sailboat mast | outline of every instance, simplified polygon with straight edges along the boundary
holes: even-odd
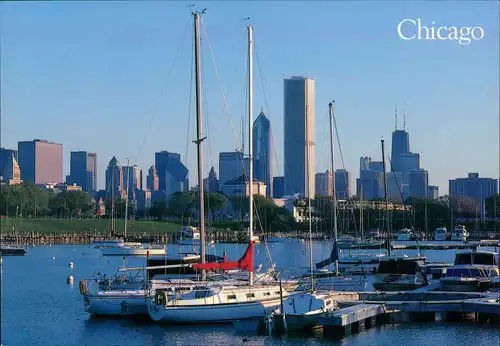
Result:
[[[360,216],[360,229],[361,239],[365,240],[364,239],[364,228],[363,209],[363,186],[364,185],[360,184],[360,198],[359,202]]]
[[[127,159],[126,182],[127,180],[126,191],[126,195],[125,210],[124,229],[124,239],[126,242],[127,236],[127,232],[128,212],[129,195],[130,177],[130,172],[129,159]]]
[[[385,206],[386,215],[385,216],[385,226],[386,230],[387,246],[388,254],[390,257],[391,251],[391,241],[389,225],[389,214],[388,201],[387,182],[386,165],[385,158],[385,154],[384,141],[382,138],[381,143],[382,152],[383,172],[384,196]]]
[[[252,121],[253,103],[253,31],[253,27],[250,25],[248,25],[248,98],[249,138],[249,172],[248,176],[249,210],[249,241],[252,242],[253,240],[253,125]],[[249,285],[253,285],[253,272],[249,270]]]
[[[112,201],[111,208],[111,237],[113,237],[115,233],[115,222],[114,218],[115,206],[115,197],[114,193],[115,183],[115,178],[116,166],[112,168],[112,177],[111,190],[112,188],[111,195],[111,203]]]
[[[334,117],[333,104],[335,101],[329,102],[330,131],[331,156],[332,181],[333,189],[332,193],[333,211],[333,219],[334,241],[334,248],[337,252],[338,231],[337,224],[337,208],[336,183],[336,179],[334,157]],[[335,266],[335,271],[338,276],[338,259],[336,255]]]
[[[305,121],[306,143],[305,147],[306,163],[305,171],[306,179],[306,189],[305,193],[307,197],[308,209],[309,236],[309,244],[310,266],[311,288],[311,292],[314,291],[313,263],[312,246],[312,222],[311,199],[310,193],[311,191],[310,187],[309,166],[310,162],[309,157],[309,138],[308,115],[308,105],[306,105],[305,110]]]
[[[197,157],[198,161],[197,163],[198,175],[199,197],[200,242],[201,264],[206,263],[205,234],[204,195],[203,172],[203,157],[202,142],[205,138],[202,138],[202,116],[201,83],[201,72],[200,49],[201,44],[200,39],[200,31],[199,26],[200,12],[194,12],[194,26],[195,66],[196,107],[197,129],[197,138],[195,142],[197,145]],[[202,281],[206,281],[206,270],[201,270],[201,277]]]

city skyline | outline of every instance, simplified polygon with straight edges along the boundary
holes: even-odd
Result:
[[[299,74],[314,76],[316,87],[316,161],[313,172],[325,172],[329,167],[328,101],[336,99],[335,111],[346,168],[352,173],[352,186],[358,176],[359,156],[369,156],[380,161],[380,137],[387,141],[386,155],[390,154],[394,104],[406,115],[407,129],[411,134],[411,148],[422,154],[422,165],[429,173],[429,184],[439,186],[440,196],[448,192],[448,180],[478,171],[482,177],[498,177],[498,50],[498,20],[492,7],[486,3],[396,4],[364,4],[361,8],[354,4],[340,3],[303,3],[293,2],[286,16],[279,15],[283,9],[279,3],[203,3],[208,10],[204,20],[233,121],[237,124],[245,106],[246,37],[244,25],[239,18],[249,16],[254,20],[256,50],[259,55],[255,62],[255,110],[262,106],[273,127],[273,176],[283,176],[284,152],[283,78]],[[196,182],[196,155],[192,112],[188,131],[188,103],[191,48],[189,11],[180,3],[91,4],[63,3],[26,4],[2,3],[1,7],[2,37],[2,104],[1,135],[3,147],[15,149],[18,141],[40,138],[63,144],[63,176],[70,173],[69,152],[81,150],[98,153],[98,188],[104,188],[104,168],[111,157],[116,156],[122,164],[127,156],[144,171],[153,163],[154,153],[164,149],[180,154],[190,173],[191,186]],[[473,24],[485,28],[485,38],[466,47],[450,42],[407,42],[397,37],[396,26],[401,19],[415,15],[452,25]],[[232,139],[231,129],[213,69],[208,60],[205,64],[208,107],[207,111],[205,173],[213,166],[218,173],[218,153],[241,148],[241,143]],[[314,15],[317,19],[295,29],[295,23],[305,14]],[[369,16],[375,8],[387,14],[376,19]],[[259,72],[259,63],[266,83],[263,94]],[[361,39],[367,30],[373,33],[372,39]],[[343,168],[336,150],[336,169]],[[62,8],[66,9],[64,18],[54,14]],[[172,64],[180,72],[168,73]],[[349,25],[350,30],[344,36],[343,25]],[[229,33],[221,24],[235,28]]]

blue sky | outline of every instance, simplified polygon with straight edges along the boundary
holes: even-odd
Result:
[[[233,129],[241,141],[241,125],[246,112],[246,25],[242,18],[250,17],[255,29],[255,46],[259,59],[254,58],[254,118],[262,106],[272,125],[276,150],[274,175],[283,175],[283,76],[312,75],[316,80],[316,171],[325,171],[329,167],[328,101],[336,99],[336,114],[346,169],[352,170],[353,180],[359,175],[359,156],[370,156],[380,160],[380,139],[385,137],[390,153],[390,138],[394,125],[394,106],[406,111],[411,150],[422,154],[422,164],[429,172],[430,183],[439,186],[441,195],[449,190],[447,180],[476,170],[482,176],[499,177],[499,8],[497,2],[310,2],[290,1],[268,2],[197,2],[198,8],[208,8],[203,18],[222,85],[226,94]],[[190,102],[192,43],[192,20],[186,2],[12,2],[0,4],[1,84],[1,143],[5,148],[17,147],[17,141],[41,138],[64,144],[64,174],[69,173],[69,151],[86,150],[98,153],[98,186],[104,187],[104,168],[114,154],[122,164],[127,156],[145,170],[154,162],[154,152],[161,150],[179,152],[189,168],[192,185],[196,183],[196,161],[194,115]],[[205,147],[205,170],[218,165],[218,151],[231,151],[240,146],[235,140],[205,40],[203,54],[205,101],[206,108],[204,132],[209,138]],[[455,41],[404,41],[397,36],[397,23],[406,18],[417,19],[428,25],[434,20],[437,26],[481,26],[486,33],[483,39],[463,47]]]

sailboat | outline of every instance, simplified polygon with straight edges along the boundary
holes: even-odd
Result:
[[[200,16],[203,12],[193,12],[194,22],[195,76],[196,90],[197,143],[200,222],[200,240],[202,263],[193,265],[194,269],[201,270],[203,282],[206,277],[206,271],[217,269],[227,270],[239,268],[248,272],[248,285],[235,285],[223,282],[217,285],[209,284],[201,284],[192,291],[170,298],[160,289],[152,290],[148,298],[147,306],[150,317],[156,321],[171,323],[206,323],[229,322],[240,319],[263,317],[277,308],[280,304],[282,297],[288,295],[287,291],[282,291],[277,283],[268,281],[260,284],[254,284],[253,270],[253,254],[254,250],[253,233],[253,188],[252,125],[252,69],[253,27],[248,25],[248,71],[249,129],[250,133],[249,158],[249,244],[244,255],[240,261],[223,263],[205,263],[205,240],[203,187],[202,143],[201,77],[200,70]]]
[[[138,243],[126,242],[119,246],[105,247],[101,247],[101,251],[104,256],[145,256],[149,257],[151,255],[164,255],[166,250],[164,246],[160,245],[155,245]],[[127,180],[126,189],[125,215],[124,220],[124,240],[126,241],[127,237],[128,215],[129,189],[130,182],[129,169],[129,162],[127,159],[127,172],[126,176]],[[112,202],[114,205],[114,197]],[[111,176],[114,177],[114,172]]]
[[[310,270],[310,274],[302,276],[304,280],[310,280],[309,292],[305,292],[292,295],[283,301],[283,308],[280,315],[283,319],[285,328],[289,331],[295,331],[314,328],[318,325],[318,319],[338,309],[338,307],[327,287],[335,286],[335,280],[338,275],[338,263],[336,254],[332,254],[331,260],[335,263],[335,272],[321,272],[315,271],[313,267],[312,250],[312,226],[311,195],[309,170],[307,167],[306,172],[306,185],[308,209],[309,233],[309,250],[310,256],[309,260]],[[337,251],[337,229],[336,206],[336,191],[333,191],[333,214],[334,236],[334,251]],[[305,114],[306,112],[306,165],[309,166],[309,153],[310,149],[307,126],[309,125],[308,118],[308,108],[306,104]],[[333,167],[333,152],[332,154],[332,169]],[[330,111],[332,108],[332,103],[330,103]],[[335,181],[331,184],[335,187]]]

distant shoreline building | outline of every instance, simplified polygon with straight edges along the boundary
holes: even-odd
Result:
[[[62,144],[54,143],[39,139],[35,139],[31,141],[22,141],[18,142],[18,162],[21,173],[21,179],[25,182],[35,184],[56,184],[63,183],[63,157]]]
[[[66,182],[71,185],[76,184],[82,187],[83,191],[97,191],[97,157],[96,153],[91,153],[84,151],[70,151],[70,175],[67,177]]]
[[[496,193],[498,193],[498,180],[491,178],[480,178],[478,173],[469,173],[467,178],[458,178],[449,180],[449,197],[458,197],[462,196],[471,198],[475,203],[474,209],[477,209],[483,218],[485,215],[485,210],[484,201]]]

